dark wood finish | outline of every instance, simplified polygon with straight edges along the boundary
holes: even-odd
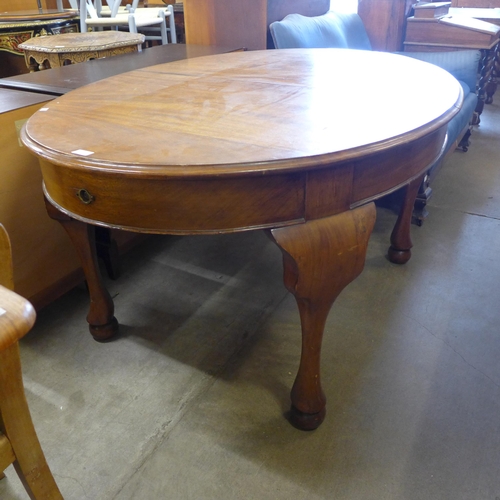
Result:
[[[358,0],[358,12],[364,24],[373,48],[375,50],[394,52],[402,50],[403,45],[406,20],[410,13],[414,0]]]
[[[12,13],[5,13],[0,25],[0,78],[26,73],[29,71],[25,63],[23,51],[17,46],[33,37],[50,34],[73,33],[79,31],[79,23],[76,19],[77,15],[75,12],[60,13],[56,11],[45,12],[41,14],[36,11],[31,11],[31,15],[26,16],[20,12]],[[12,20],[7,22],[7,18]]]
[[[228,52],[239,49],[239,46],[227,47],[219,47],[200,45],[169,44],[148,48],[139,53],[128,54],[103,60],[94,60],[52,69],[40,72],[24,74],[0,79],[0,87],[37,92],[41,92],[51,95],[62,95],[70,91],[100,80],[126,72],[167,62]]]
[[[417,177],[402,189],[402,205],[398,214],[398,219],[391,235],[391,245],[388,252],[388,256],[390,261],[397,264],[405,264],[411,257],[411,249],[413,245],[411,238],[410,227],[414,209],[414,201],[421,186],[425,175]]]
[[[325,409],[319,378],[319,352],[324,322],[336,295],[361,272],[374,215],[372,201],[421,177],[440,153],[449,120],[457,113],[463,97],[459,83],[445,71],[410,58],[377,52],[328,49],[298,49],[291,51],[248,51],[198,58],[137,70],[82,88],[60,98],[44,112],[34,114],[23,131],[22,142],[40,158],[49,213],[63,224],[79,250],[91,293],[89,320],[91,332],[97,340],[106,340],[117,331],[113,305],[103,285],[96,264],[92,225],[121,228],[144,233],[177,234],[208,234],[267,228],[284,253],[286,286],[296,296],[301,316],[304,352],[292,396],[292,421],[305,430],[320,425]],[[364,119],[332,120],[332,116],[352,116],[353,101]],[[352,78],[342,80],[328,69],[333,65],[342,67]],[[409,82],[420,90],[410,101],[405,90]],[[364,84],[367,67],[375,67],[369,88]],[[385,103],[390,99],[393,104],[388,117]],[[69,131],[67,116],[73,117]]]
[[[97,258],[97,252],[95,242],[95,230],[94,226],[77,221],[64,214],[58,210],[51,204],[46,201],[47,212],[51,218],[60,222],[68,234],[76,249],[85,271],[86,280],[89,291],[91,297],[99,297],[98,301],[92,303],[87,319],[89,323],[91,332],[95,340],[101,341],[109,339],[116,331],[118,327],[117,321],[114,317],[114,305],[111,297],[104,285],[101,279]]]
[[[73,19],[77,17],[77,13],[74,11],[60,11],[56,9],[45,9],[41,11],[37,10],[25,10],[10,12],[0,12],[0,23],[27,23],[33,21],[48,21],[56,19]]]
[[[236,2],[232,0],[184,0],[184,17],[187,43],[230,46],[235,45],[244,47],[250,50],[261,49],[272,46],[272,42],[268,34],[268,27],[272,22],[283,19],[287,14],[294,13],[311,16],[322,15],[329,10],[330,0],[240,0]]]
[[[43,103],[52,99],[52,97],[28,92],[23,92],[12,90],[0,89],[0,115],[22,108]]]

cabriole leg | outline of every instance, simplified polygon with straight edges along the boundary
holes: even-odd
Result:
[[[49,201],[45,200],[47,211],[50,217],[61,224],[69,236],[79,256],[88,286],[90,297],[90,308],[87,317],[90,332],[95,340],[102,341],[109,339],[118,331],[118,323],[114,315],[114,304],[110,295],[104,285],[99,269],[97,258],[95,240],[95,227],[72,218],[56,209]]]
[[[321,387],[320,374],[320,353],[324,327],[330,308],[341,291],[360,274],[364,266],[368,241],[375,223],[375,205],[371,203],[351,211],[293,226],[270,230],[270,235],[282,251],[284,264],[284,282],[286,287],[296,298],[301,319],[302,333],[302,353],[298,372],[291,393],[291,424],[305,431],[315,429],[324,421],[326,400]]]

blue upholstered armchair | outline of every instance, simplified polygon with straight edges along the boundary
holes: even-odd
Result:
[[[431,190],[429,185],[444,157],[447,153],[459,147],[464,151],[468,150],[470,133],[472,129],[472,118],[476,108],[478,100],[476,92],[476,81],[480,52],[472,50],[437,52],[405,52],[400,54],[435,64],[448,71],[459,81],[464,91],[464,102],[461,110],[448,125],[448,132],[443,154],[430,168],[419,191],[415,205],[413,221],[420,225],[426,215],[425,204],[430,195]],[[361,19],[356,13],[343,13],[330,11],[324,15],[315,17],[307,17],[297,14],[290,14],[281,21],[274,22],[270,26],[270,32],[276,49],[307,48],[345,48],[365,50],[371,50],[371,44]],[[418,90],[409,88],[408,96],[410,100],[412,91]]]

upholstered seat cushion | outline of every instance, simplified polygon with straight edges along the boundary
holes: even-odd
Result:
[[[463,50],[461,51],[425,52],[404,52],[399,54],[409,57],[415,58],[438,66],[452,74],[459,82],[464,92],[464,101],[460,112],[449,122],[448,126],[447,141],[445,145],[444,154],[453,146],[461,133],[469,123],[476,107],[478,98],[475,92],[476,84],[477,72],[480,56],[480,52],[475,50]]]
[[[469,123],[477,104],[477,95],[472,92],[465,93],[468,86],[463,82],[459,82],[464,87],[464,100],[461,111],[448,123],[447,136],[447,141],[445,145],[444,153],[446,153],[454,144],[457,139],[459,139],[459,135]]]

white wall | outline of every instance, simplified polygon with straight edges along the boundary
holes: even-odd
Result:
[[[358,0],[331,0],[330,8],[335,10],[349,12],[357,12]]]

